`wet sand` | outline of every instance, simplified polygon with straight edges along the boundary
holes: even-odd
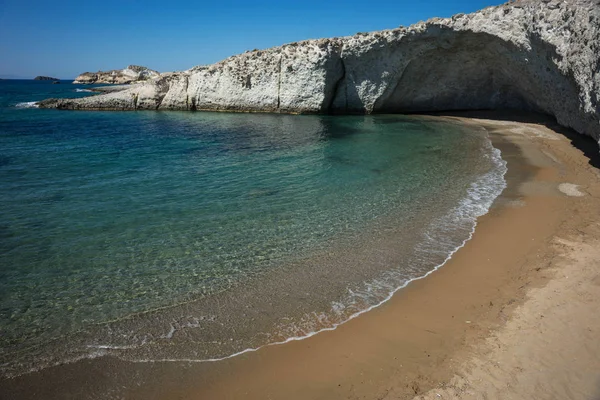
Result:
[[[450,116],[462,122],[486,127],[508,164],[507,189],[486,216],[480,218],[474,237],[443,268],[401,290],[384,305],[341,326],[334,331],[322,333],[305,340],[265,348],[227,360],[213,363],[128,363],[109,358],[86,360],[13,379],[0,385],[0,398],[60,398],[107,397],[121,385],[127,385],[126,399],[402,399],[422,395],[426,398],[597,398],[600,394],[600,341],[599,290],[600,270],[600,175],[585,154],[597,155],[597,146],[591,141],[576,139],[579,146],[591,146],[583,151],[573,146],[570,132],[557,133],[558,127],[538,117],[493,114],[494,120],[487,120],[485,114],[469,114],[470,118]],[[501,121],[509,117],[518,118],[521,122]]]

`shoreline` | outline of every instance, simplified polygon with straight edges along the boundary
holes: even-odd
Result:
[[[423,188],[419,197],[421,213],[407,214],[396,209],[370,221],[351,235],[342,235],[310,253],[299,251],[266,274],[260,274],[241,285],[205,298],[194,299],[156,310],[151,310],[96,325],[48,344],[39,346],[33,357],[24,351],[22,359],[4,357],[22,369],[11,370],[13,377],[85,359],[113,355],[125,361],[138,362],[212,362],[251,352],[266,345],[303,339],[320,331],[330,330],[388,300],[392,291],[396,291],[410,280],[422,276],[441,264],[471,236],[477,216],[486,211],[504,187],[504,162],[485,134],[459,124],[438,120],[429,122],[409,117],[408,121],[417,125],[431,126],[439,140],[430,141],[427,151],[434,154],[424,166],[436,162],[440,142],[454,147],[447,154],[456,163],[450,167],[473,174],[473,184],[464,181],[464,191],[444,193],[445,203],[432,194],[441,192],[428,185],[418,185]],[[463,188],[461,177],[438,182],[449,187]],[[394,122],[406,118],[392,115],[375,121]],[[460,140],[446,141],[445,134],[456,136]],[[377,169],[369,178],[380,179]],[[377,197],[369,190],[366,200]],[[470,161],[460,161],[468,151]],[[415,243],[428,243],[419,250]],[[137,334],[147,341],[140,344]],[[407,228],[415,234],[405,235]],[[479,172],[464,165],[473,165]],[[401,162],[404,157],[396,153]]]
[[[331,332],[316,336],[305,341],[267,350],[260,356],[232,362],[208,387],[189,392],[194,398],[311,398],[410,398],[452,380],[454,373],[492,333],[508,321],[517,307],[525,302],[529,288],[543,285],[552,278],[539,276],[538,266],[527,268],[527,260],[537,252],[544,253],[545,247],[562,228],[570,213],[560,214],[557,210],[570,211],[571,202],[584,199],[565,196],[557,186],[583,172],[569,169],[584,167],[585,159],[564,137],[540,125],[467,119],[451,116],[463,122],[484,126],[493,136],[494,145],[501,149],[509,164],[507,178],[509,186],[486,216],[480,217],[474,236],[446,265],[425,279],[412,282],[385,304]],[[488,258],[492,269],[480,270],[473,263],[487,264]],[[406,327],[392,319],[403,316],[406,321]],[[305,367],[290,366],[294,362]],[[507,248],[498,249],[500,242]],[[553,149],[562,154],[552,154]]]
[[[308,343],[312,338],[298,348],[288,350],[289,359],[301,358],[319,373],[308,373],[312,378],[307,379],[306,371],[294,370],[294,384],[297,380],[303,383],[293,389],[284,385],[269,385],[267,381],[261,383],[265,386],[275,386],[282,392],[272,391],[267,393],[274,398],[408,398],[421,393],[437,382],[449,380],[448,369],[439,368],[439,364],[448,362],[449,353],[456,353],[466,347],[465,341],[471,340],[463,325],[473,326],[474,317],[459,318],[458,312],[446,321],[447,325],[438,328],[435,320],[444,317],[431,301],[430,295],[442,297],[447,290],[448,280],[465,290],[459,279],[448,277],[458,265],[472,273],[472,269],[463,264],[479,246],[483,235],[490,235],[488,231],[496,229],[499,221],[508,217],[507,211],[519,210],[523,197],[530,197],[526,201],[536,201],[532,208],[542,209],[542,214],[548,214],[543,199],[523,195],[520,191],[520,186],[529,183],[542,167],[534,164],[541,162],[530,154],[519,154],[534,151],[492,129],[490,133],[494,146],[501,149],[509,164],[507,176],[508,188],[500,196],[487,214],[478,219],[477,228],[472,238],[452,256],[444,266],[427,274],[426,279],[417,279],[397,293],[387,302],[365,314],[358,319],[339,326],[335,332],[328,332],[319,337],[315,337],[314,344]],[[247,360],[248,365],[236,374],[235,382],[239,385],[240,376],[250,371],[252,376],[236,389],[229,386],[234,383],[226,378],[212,389],[196,391],[200,398],[260,398],[265,395],[256,383],[262,377],[262,373],[257,372],[259,361]],[[328,384],[320,384],[306,390],[307,382],[312,382],[321,374],[331,375],[336,368],[331,359],[344,360],[333,375],[340,382],[337,387],[327,388]],[[452,118],[464,123],[485,127],[489,132],[493,125],[463,118]],[[413,325],[410,330],[389,319],[399,315],[406,315],[407,323]],[[462,306],[473,301],[472,292],[458,299]],[[267,362],[272,363],[270,355],[264,355],[260,361],[260,369]],[[316,363],[308,360],[304,352],[310,352],[320,360]],[[278,373],[276,381],[288,379],[292,373]],[[361,365],[357,367],[356,361],[346,362],[348,351]],[[386,356],[395,353],[394,361],[400,360],[408,353],[409,357],[395,363]],[[506,303],[515,301],[495,298],[495,302]],[[432,313],[436,317],[419,315],[420,311]],[[522,218],[524,213],[520,212],[513,222]],[[340,340],[348,342],[341,346],[337,345]],[[407,374],[399,380],[397,374]],[[463,309],[459,311],[466,315],[470,314]],[[396,334],[405,336],[399,341]],[[335,352],[331,352],[331,346],[337,347]],[[253,391],[243,393],[250,386]],[[376,332],[379,328],[389,332]],[[433,337],[421,337],[422,333]],[[327,390],[327,396],[320,392]]]
[[[527,124],[448,117],[463,123],[482,126],[490,132],[495,147],[500,148],[509,165],[506,177],[509,186],[484,217],[479,217],[474,235],[443,267],[427,274],[427,279],[414,280],[385,303],[331,331],[280,346],[270,346],[223,361],[201,365],[181,363],[128,363],[111,358],[83,361],[61,367],[57,374],[49,370],[36,375],[33,386],[55,379],[54,386],[65,385],[73,390],[87,392],[81,385],[82,379],[99,390],[112,378],[109,369],[122,370],[133,367],[133,376],[146,376],[151,383],[130,392],[128,398],[268,398],[408,398],[452,381],[455,373],[473,353],[473,346],[479,346],[508,320],[517,306],[523,304],[529,287],[542,285],[550,279],[536,277],[535,269],[524,267],[524,260],[549,242],[568,217],[556,211],[569,209],[571,200],[593,201],[590,189],[583,198],[568,197],[557,190],[559,182],[570,183],[570,175],[583,173],[568,167],[583,168],[582,156],[566,142],[566,138],[544,128]],[[519,129],[535,133],[528,139]],[[564,154],[554,154],[554,143]],[[559,158],[566,155],[567,162]]]

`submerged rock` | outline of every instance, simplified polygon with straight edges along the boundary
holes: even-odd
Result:
[[[73,82],[75,84],[127,84],[141,81],[145,81],[159,76],[160,74],[156,71],[141,66],[131,65],[126,68],[121,70],[101,71],[94,73],[86,72],[78,76]]]
[[[547,1],[519,1],[449,18],[436,18],[410,26],[340,38],[309,40],[264,50],[255,50],[231,57],[213,65],[195,67],[187,71],[162,74],[132,88],[86,98],[57,100],[39,103],[42,108],[132,110],[140,109],[241,111],[299,113],[389,113],[508,108],[535,111],[551,115],[561,124],[598,139],[600,135],[600,9],[595,0]]]

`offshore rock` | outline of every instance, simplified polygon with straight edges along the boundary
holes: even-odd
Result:
[[[43,101],[39,106],[66,109],[134,110],[141,109],[239,111],[298,113],[391,113],[486,109],[516,109],[540,112],[554,116],[559,123],[598,140],[600,136],[600,7],[595,0],[518,1],[448,18],[435,18],[409,27],[354,35],[349,37],[303,41],[261,51],[257,50],[234,56],[213,65],[193,68],[184,72],[165,73],[135,87],[85,98]]]
[[[144,81],[160,76],[159,72],[141,66],[131,65],[126,68],[121,70],[101,71],[94,73],[86,72],[78,76],[73,82],[75,84],[126,84]]]
[[[51,77],[45,76],[37,76],[33,79],[36,80],[53,81],[60,81],[58,80],[60,79]]]

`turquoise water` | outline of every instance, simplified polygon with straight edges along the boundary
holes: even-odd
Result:
[[[485,212],[504,187],[504,165],[485,133],[438,120],[401,116],[358,116],[348,117],[158,112],[72,112],[36,109],[30,102],[45,98],[89,95],[78,85],[20,81],[0,81],[0,364],[6,376],[80,358],[111,354],[131,360],[200,360],[225,357],[238,352],[333,327],[386,299],[395,289],[439,266],[471,233],[477,217]]]

